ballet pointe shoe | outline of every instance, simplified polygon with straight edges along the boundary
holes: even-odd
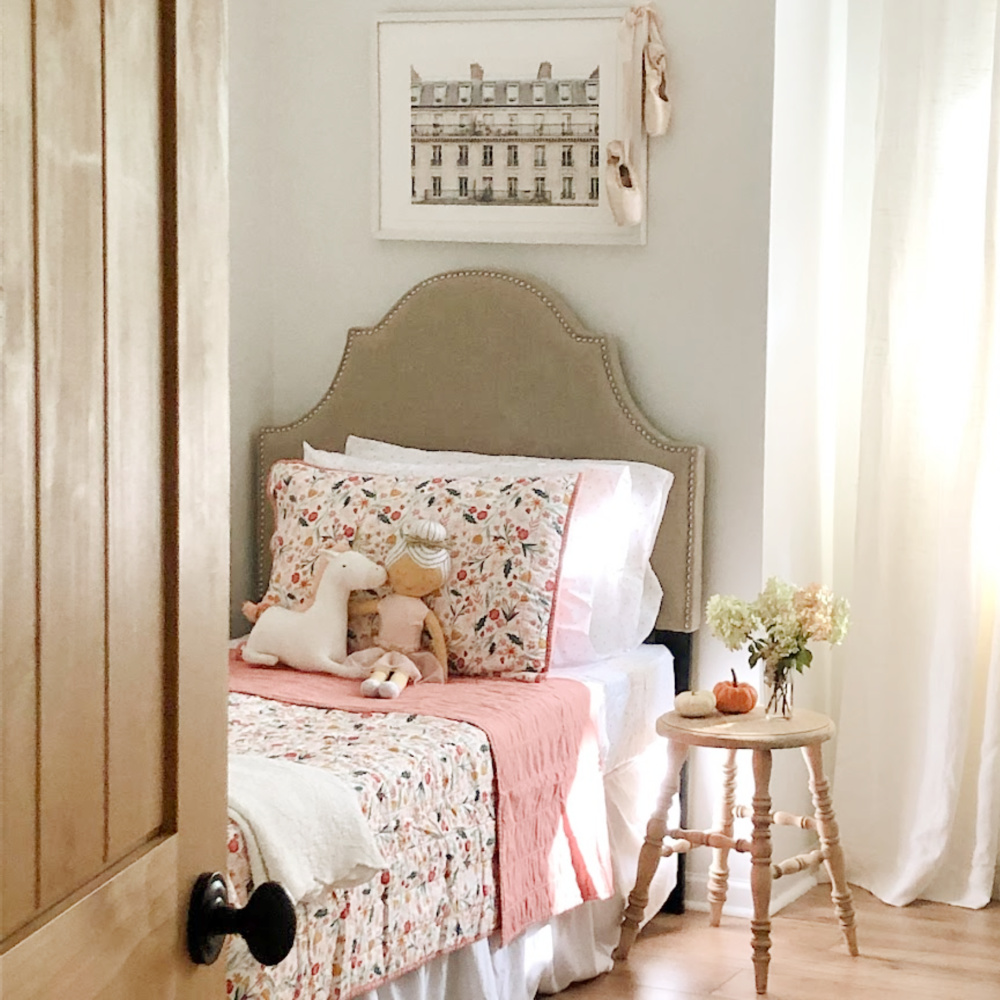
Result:
[[[389,699],[397,698],[406,686],[409,679],[406,673],[399,671],[395,671],[388,679],[383,681],[379,686],[378,691],[379,697]]]
[[[371,698],[380,697],[380,690],[381,686],[386,679],[386,675],[382,672],[375,672],[361,683],[360,693],[364,697]]]
[[[607,145],[606,189],[608,201],[617,226],[630,226],[638,224],[642,218],[642,198],[634,171],[625,157],[624,145],[620,140],[614,140]]]
[[[666,63],[666,54],[663,46],[650,41],[644,49],[643,64],[645,84],[643,98],[643,124],[648,135],[655,136],[664,134],[668,128],[672,110],[667,90]]]

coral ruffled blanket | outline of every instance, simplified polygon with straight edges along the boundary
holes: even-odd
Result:
[[[230,690],[290,703],[362,713],[389,712],[430,715],[470,723],[483,730],[489,739],[496,774],[501,944],[506,944],[532,923],[543,921],[582,902],[609,898],[613,889],[602,776],[600,771],[597,727],[591,712],[589,689],[575,681],[550,678],[534,684],[478,679],[452,679],[445,685],[409,686],[400,698],[391,700],[361,698],[356,681],[286,669],[247,666],[234,648],[230,653]]]

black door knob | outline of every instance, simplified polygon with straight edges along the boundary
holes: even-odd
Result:
[[[243,936],[252,955],[264,965],[276,965],[288,955],[294,943],[296,924],[295,909],[287,893],[278,882],[266,882],[256,888],[243,909],[230,907],[224,879],[217,873],[203,873],[198,878],[193,889],[189,906],[187,934],[189,956],[197,964],[211,965],[219,957],[226,935],[234,933]]]

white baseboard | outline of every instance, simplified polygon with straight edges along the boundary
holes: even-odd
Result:
[[[775,914],[819,883],[815,872],[804,871],[793,875],[785,876],[773,883],[770,905],[770,915]],[[751,917],[753,910],[750,881],[730,877],[727,894],[727,900],[723,910],[724,915],[745,918]],[[708,912],[707,875],[689,872],[685,879],[685,908],[693,911]]]

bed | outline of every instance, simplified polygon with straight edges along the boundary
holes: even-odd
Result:
[[[622,910],[665,763],[652,723],[688,683],[690,636],[699,623],[704,455],[701,447],[670,440],[644,419],[625,385],[613,341],[588,332],[558,296],[533,280],[504,272],[469,269],[437,275],[413,287],[374,328],[351,329],[339,369],[323,399],[297,422],[260,432],[257,459],[257,593],[295,605],[304,537],[318,545],[302,497],[332,497],[326,507],[311,500],[327,535],[379,553],[397,528],[391,493],[404,517],[418,499],[476,536],[456,549],[458,565],[479,566],[483,586],[507,585],[497,628],[457,583],[441,592],[441,619],[451,621],[450,670],[470,675],[410,688],[392,705],[358,698],[338,679],[248,668],[231,652],[230,753],[284,760],[339,774],[349,783],[386,866],[351,885],[330,886],[296,902],[299,925],[294,951],[278,967],[260,967],[237,940],[230,947],[228,993],[237,1000],[308,998],[402,1000],[412,998],[527,998],[609,970]],[[541,899],[520,900],[540,875],[508,875],[524,846],[513,849],[518,807],[527,815],[550,793],[540,779],[535,801],[524,790],[534,782],[503,744],[498,717],[523,711],[522,742],[573,702],[569,763],[543,770],[563,805],[563,827],[541,834],[543,860],[553,871]],[[628,505],[643,467],[667,470],[668,501],[650,529]],[[255,884],[243,827],[231,823],[228,880],[239,903]],[[646,530],[646,559],[663,591],[657,607],[631,612],[649,601],[650,583],[622,572],[620,556]],[[477,522],[503,525],[512,547],[498,563],[484,562],[482,547],[504,534],[498,527],[485,540]],[[676,867],[664,863],[651,890],[652,913],[677,889]],[[620,505],[600,508],[599,532],[584,533],[586,497],[599,495]],[[531,466],[512,455],[588,464],[587,471],[561,464]],[[352,622],[351,639],[362,646],[372,638]],[[568,610],[588,604],[585,625]],[[594,563],[580,568],[583,540]],[[547,759],[534,745],[522,755]]]

